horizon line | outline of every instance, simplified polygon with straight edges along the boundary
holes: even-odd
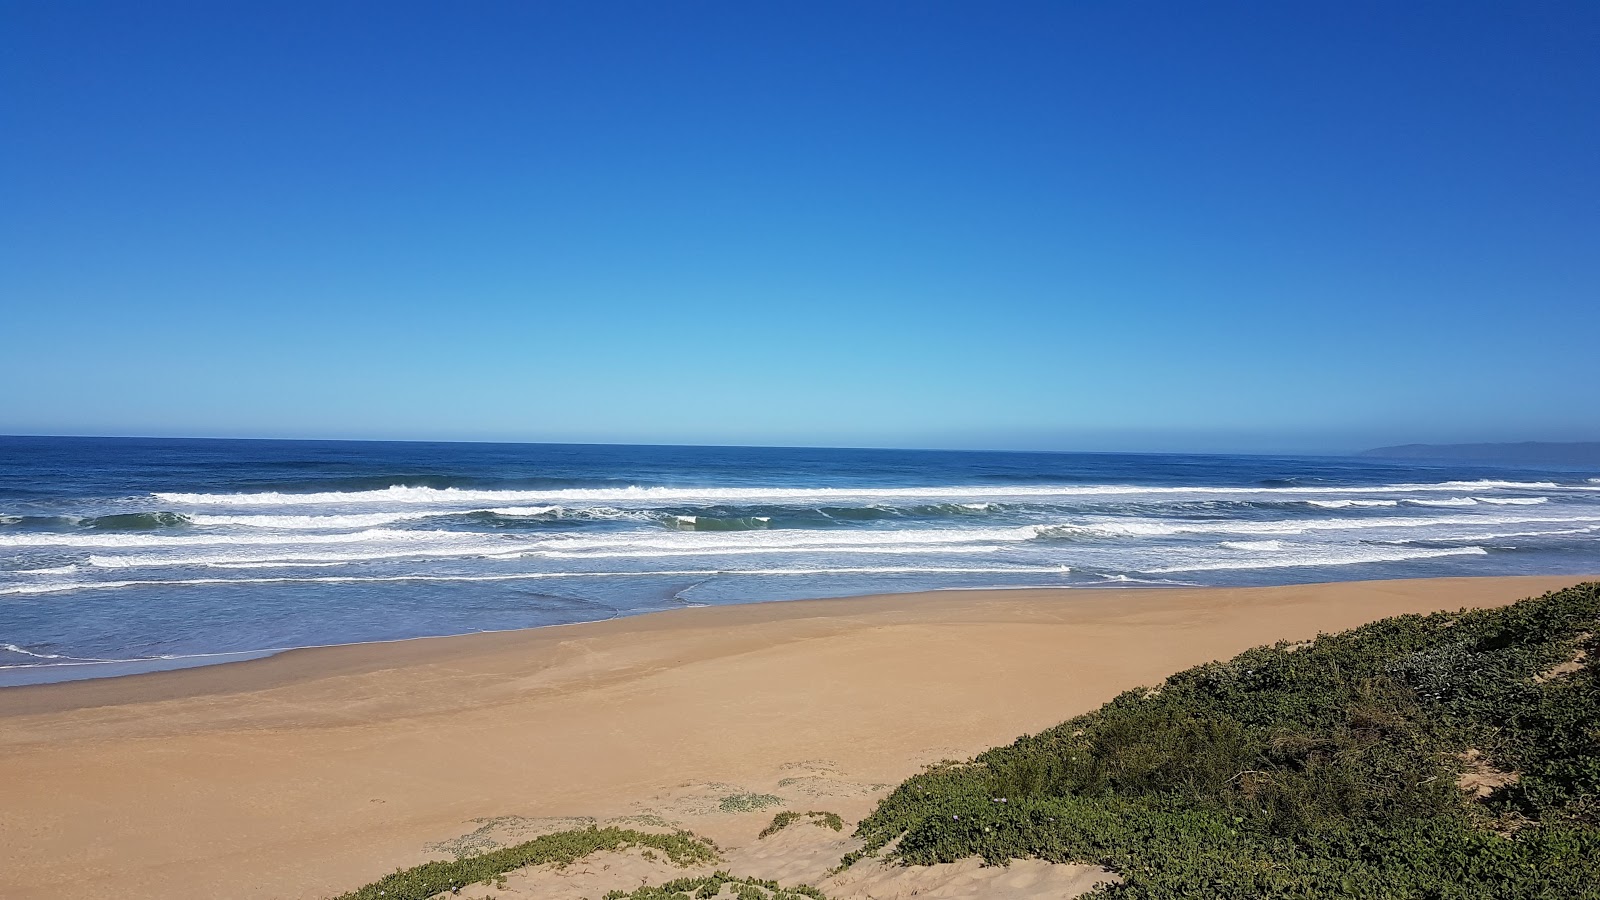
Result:
[[[720,443],[687,443],[636,441],[576,440],[511,440],[456,438],[387,438],[281,437],[197,435],[14,433],[0,433],[0,439],[21,438],[92,440],[203,441],[245,441],[302,443],[465,444],[516,446],[575,446],[719,449],[819,450],[948,453],[1002,453],[1068,455],[1197,456],[1243,456],[1320,458],[1357,456],[1368,450],[1323,453],[1299,452],[1233,451],[1040,449],[1036,448],[903,446],[874,445]],[[1411,444],[1393,444],[1384,446],[1407,446]]]

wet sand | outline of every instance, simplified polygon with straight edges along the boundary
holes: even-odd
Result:
[[[798,810],[826,804],[851,818],[864,814],[888,786],[940,758],[961,758],[1089,710],[1128,688],[1155,683],[1176,670],[1278,640],[1298,640],[1394,614],[1501,604],[1585,580],[1565,577],[1435,579],[1256,588],[956,591],[689,609],[558,628],[294,651],[261,660],[112,679],[0,689],[0,897],[323,897],[350,890],[391,870],[448,854],[435,846],[484,829],[529,829],[567,817],[650,816],[707,833],[738,853],[773,810],[734,815],[718,808],[722,795],[771,793]]]

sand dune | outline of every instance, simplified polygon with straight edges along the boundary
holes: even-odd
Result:
[[[964,591],[692,609],[562,628],[291,652],[254,662],[93,682],[0,690],[0,895],[7,897],[320,897],[347,891],[401,865],[502,845],[587,820],[687,827],[720,843],[728,870],[786,881],[820,881],[850,844],[848,834],[801,824],[761,841],[755,835],[777,809],[828,809],[853,822],[891,785],[930,761],[962,757],[1089,710],[1127,688],[1156,682],[1175,670],[1280,639],[1302,639],[1392,614],[1503,603],[1581,581],[1573,577],[1416,580],[1244,589]],[[1064,896],[1093,884],[1097,870],[1032,864],[980,871],[970,861],[928,872],[859,866],[825,883],[830,896],[965,896]],[[527,871],[508,881],[505,896],[584,897],[676,873],[635,853],[620,853],[557,872]]]

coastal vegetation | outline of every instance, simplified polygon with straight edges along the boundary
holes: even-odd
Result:
[[[674,864],[685,867],[711,864],[719,858],[714,843],[685,831],[663,834],[622,828],[589,826],[544,835],[516,845],[454,860],[430,862],[394,873],[342,896],[336,900],[423,900],[441,894],[450,894],[474,884],[495,882],[514,870],[542,864],[569,865],[596,852],[624,850],[635,847],[646,848],[646,852],[658,851]]]
[[[1122,878],[1098,892],[1112,898],[1527,898],[1600,898],[1600,686],[1593,660],[1600,655],[1600,584],[1585,584],[1496,609],[1392,618],[1302,644],[1281,643],[1173,675],[1156,688],[1128,691],[1099,709],[965,762],[936,765],[898,786],[856,830],[866,844],[842,865],[872,854],[923,866],[977,856],[994,865],[1022,858],[1104,865]]]
[[[434,897],[459,895],[463,889],[475,884],[506,885],[505,876],[518,869],[547,863],[562,868],[601,851],[618,851],[641,847],[646,858],[655,859],[658,850],[672,863],[683,868],[708,865],[720,859],[715,845],[709,840],[681,830],[666,835],[613,827],[600,828],[593,825],[544,835],[518,845],[449,861],[436,861],[401,870],[334,900],[427,900]],[[605,900],[686,900],[715,897],[728,885],[736,900],[828,900],[822,892],[807,885],[782,886],[778,882],[717,871],[711,875],[681,878],[656,886],[642,886],[630,892],[615,890],[605,894]],[[835,813],[780,814],[762,838],[806,816],[816,825],[842,830],[843,822]]]
[[[822,892],[809,886],[801,885],[786,888],[773,881],[754,878],[741,878],[720,871],[709,876],[679,879],[662,885],[641,887],[631,892],[613,891],[606,894],[603,900],[695,900],[720,896],[726,886],[732,886],[732,896],[738,900],[828,900]]]
[[[758,834],[758,839],[763,839],[803,819],[809,820],[811,824],[821,827],[829,828],[836,832],[843,830],[843,820],[837,813],[822,811],[809,811],[804,813],[785,811],[777,814],[768,826]]]
[[[722,797],[718,804],[718,808],[724,812],[740,813],[758,811],[762,809],[784,804],[783,798],[770,794],[745,792]]]
[[[1096,897],[1148,900],[1234,897],[1471,900],[1600,898],[1600,609],[1600,585],[1592,582],[1495,609],[1394,617],[1307,642],[1278,644],[1179,672],[1155,687],[1128,691],[1097,710],[963,762],[942,762],[900,784],[855,831],[863,847],[840,861],[843,869],[868,856],[912,866],[946,863],[976,856],[995,866],[1026,858],[1104,866],[1120,878],[1095,890]],[[720,859],[715,845],[686,831],[655,833],[590,825],[462,859],[432,862],[394,873],[339,900],[423,900],[503,878],[522,866],[570,864],[598,851],[638,848],[682,867],[709,867]],[[724,896],[748,900],[824,900],[819,890],[719,872],[606,894],[607,900],[686,900]],[[798,822],[842,831],[843,821],[834,813],[783,811],[758,835],[764,839]],[[777,797],[733,794],[719,808],[750,813]]]

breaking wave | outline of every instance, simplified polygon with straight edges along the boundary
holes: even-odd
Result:
[[[1258,584],[1346,577],[1595,571],[1600,555],[1600,479],[1560,470],[1258,457],[1207,457],[530,446],[178,442],[158,455],[149,445],[65,444],[52,456],[0,467],[0,621],[0,668],[77,664],[64,657],[128,659],[329,641],[551,624],[589,615],[614,615],[687,605],[958,587],[1046,585],[1117,589],[1143,584]],[[0,685],[25,678],[0,672]]]
[[[383,576],[316,576],[296,577],[151,579],[71,582],[37,585],[0,586],[0,594],[41,594],[148,586],[208,586],[262,584],[344,584],[426,582],[456,583],[537,581],[555,579],[636,578],[742,576],[889,575],[996,575],[1063,576],[1071,573],[1067,566],[1037,565],[1033,566],[864,566],[676,569],[627,572],[609,571],[536,572],[466,575],[416,574]]]
[[[1162,574],[1192,572],[1284,568],[1310,568],[1406,561],[1468,555],[1487,555],[1488,551],[1483,547],[1471,546],[1456,548],[1399,550],[1376,549],[1358,550],[1333,550],[1309,549],[1292,555],[1236,560],[1216,560],[1161,567],[1143,570],[1147,574]]]
[[[665,487],[637,486],[614,488],[575,487],[543,490],[481,489],[396,485],[374,490],[291,493],[275,491],[252,493],[156,493],[151,496],[168,504],[188,506],[270,506],[399,504],[457,507],[479,504],[524,504],[557,505],[620,503],[625,504],[742,504],[765,503],[824,505],[841,501],[875,502],[924,499],[956,503],[1024,501],[1052,498],[1116,496],[1235,495],[1360,494],[1439,491],[1554,490],[1562,487],[1554,482],[1479,480],[1373,486],[1150,486],[1119,484],[1039,485],[1026,486],[986,484],[940,487],[858,488]]]
[[[1330,509],[1359,508],[1373,508],[1396,507],[1401,501],[1393,499],[1362,500],[1352,499],[1318,500],[1303,500],[1305,504],[1316,507]]]
[[[660,520],[665,524],[676,529],[692,531],[734,531],[763,530],[769,528],[772,520],[769,516],[720,517],[698,515],[674,515],[666,515]]]
[[[1284,542],[1277,540],[1267,540],[1263,541],[1225,541],[1218,544],[1218,546],[1225,549],[1247,551],[1279,551],[1285,548]]]
[[[1229,534],[1300,535],[1313,532],[1382,529],[1421,529],[1462,526],[1489,526],[1519,524],[1563,524],[1600,522],[1600,513],[1571,516],[1499,516],[1471,515],[1424,517],[1393,517],[1274,521],[1243,521],[1221,520],[1202,522],[1156,521],[1103,521],[1088,523],[1037,526],[1039,538],[1066,540],[1175,536],[1191,534]]]
[[[99,530],[136,531],[181,527],[191,524],[190,519],[178,513],[162,511],[104,515],[82,519],[79,523],[82,527]]]

